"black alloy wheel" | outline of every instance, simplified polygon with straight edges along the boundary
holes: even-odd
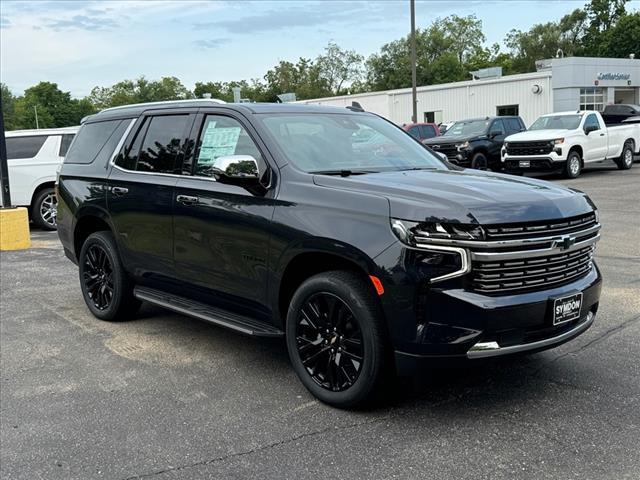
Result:
[[[365,276],[357,272],[336,270],[317,274],[305,280],[294,293],[289,305],[286,322],[286,342],[293,369],[305,387],[319,400],[339,408],[361,407],[377,399],[381,399],[382,385],[393,373],[393,361],[384,314],[374,288]]]
[[[113,269],[108,255],[104,248],[97,244],[93,244],[88,248],[84,258],[83,279],[85,290],[88,296],[96,309],[102,311],[106,309],[110,306],[113,299],[114,292]]]
[[[323,388],[334,392],[346,390],[356,382],[362,367],[364,354],[362,333],[358,322],[348,305],[337,296],[328,292],[321,292],[310,296],[300,309],[296,327],[296,340],[298,352],[303,365],[315,383]]]
[[[489,170],[488,163],[488,161],[485,155],[481,153],[477,153],[473,158],[471,164],[471,168],[479,170]]]
[[[87,306],[93,315],[99,319],[111,321],[129,319],[135,314],[141,303],[133,294],[133,285],[122,265],[117,247],[112,233],[108,231],[100,231],[90,234],[83,244],[78,258],[79,276],[83,297]]]

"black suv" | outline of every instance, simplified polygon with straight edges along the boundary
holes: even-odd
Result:
[[[504,140],[507,136],[526,130],[524,123],[519,116],[501,116],[499,117],[489,117],[459,121],[455,123],[441,136],[426,140],[421,142],[433,150],[446,156],[449,162],[465,167],[483,170],[502,170],[501,157],[501,151]]]
[[[59,177],[58,232],[68,258],[77,263],[84,300],[92,313],[102,320],[127,320],[144,300],[249,335],[286,338],[291,361],[302,382],[318,399],[336,406],[354,406],[370,398],[390,371],[409,375],[435,358],[475,359],[550,348],[581,334],[593,323],[599,300],[602,278],[592,259],[600,227],[595,207],[585,194],[546,182],[460,168],[442,161],[400,128],[373,114],[321,106],[256,104],[218,104],[209,99],[111,108],[86,119],[64,162]]]

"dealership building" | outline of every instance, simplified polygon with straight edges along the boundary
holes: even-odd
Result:
[[[605,58],[567,57],[536,61],[537,72],[503,76],[500,68],[491,68],[473,72],[473,80],[445,84],[417,87],[418,121],[441,123],[476,117],[499,115],[520,115],[528,127],[539,115],[553,112],[584,109],[602,110],[607,104],[619,103],[640,104],[640,59],[628,58]],[[410,122],[412,111],[412,91],[408,88],[317,99],[305,100],[299,103],[346,106],[356,101],[366,110],[379,114],[399,124]]]

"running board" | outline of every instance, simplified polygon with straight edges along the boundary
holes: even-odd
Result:
[[[134,289],[134,296],[138,299],[166,308],[181,314],[189,316],[248,335],[266,337],[284,337],[284,332],[274,327],[244,316],[239,315],[182,297],[170,294],[157,290],[145,287],[136,286]]]

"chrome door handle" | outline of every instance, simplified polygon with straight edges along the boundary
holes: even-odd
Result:
[[[181,203],[185,205],[194,205],[198,203],[199,199],[197,196],[179,195],[177,195],[176,200]]]
[[[112,191],[113,195],[118,196],[125,195],[127,192],[128,194],[128,188],[122,187],[118,187],[116,186],[111,188],[111,193]]]

